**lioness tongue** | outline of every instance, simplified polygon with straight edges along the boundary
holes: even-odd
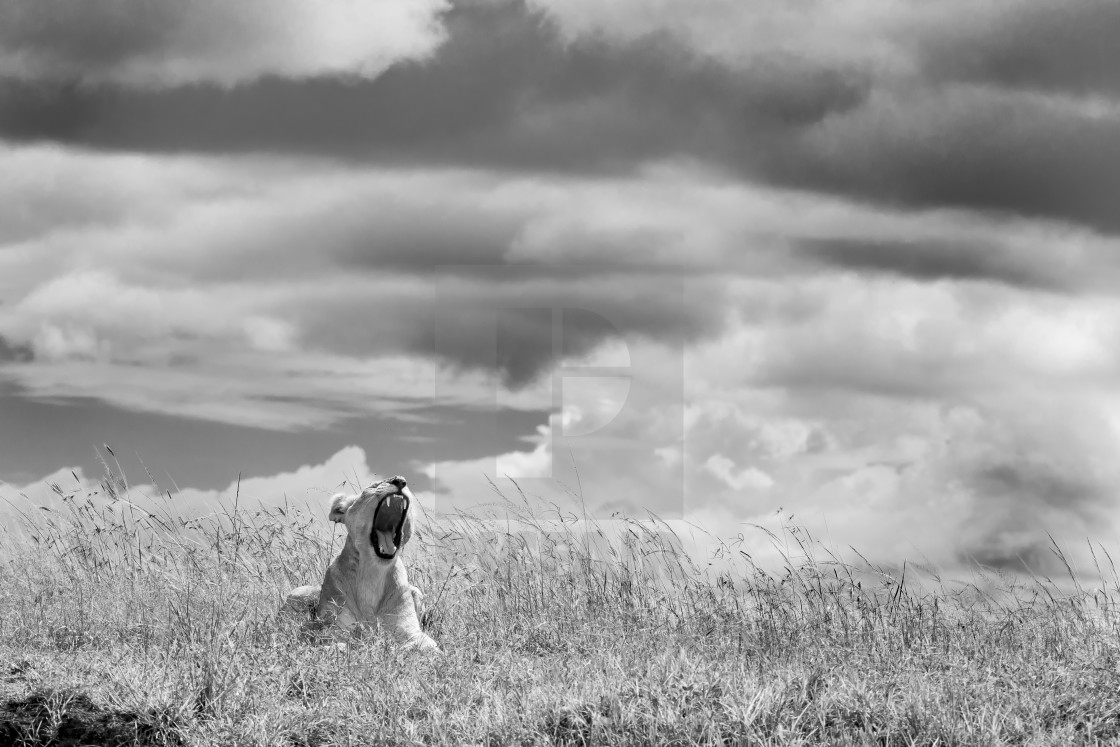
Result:
[[[379,529],[375,530],[378,545],[378,550],[385,555],[394,555],[398,549],[394,540],[395,532]]]

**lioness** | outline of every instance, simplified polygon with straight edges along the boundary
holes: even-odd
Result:
[[[403,477],[397,476],[370,486],[357,495],[336,494],[331,500],[329,520],[345,524],[347,537],[341,552],[329,566],[321,586],[302,586],[289,593],[284,606],[286,610],[309,615],[326,625],[336,624],[346,631],[361,623],[379,623],[405,646],[439,650],[437,644],[421,630],[416,611],[414,596],[418,591],[409,584],[401,552],[411,536],[411,518],[408,510],[414,499]]]

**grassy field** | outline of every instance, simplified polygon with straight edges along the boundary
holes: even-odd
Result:
[[[552,516],[545,533],[506,531],[506,526],[533,527],[541,513],[512,500],[497,510],[510,524],[482,516],[433,517],[405,552],[413,582],[426,593],[423,622],[446,653],[431,655],[395,650],[377,635],[325,644],[305,639],[296,623],[277,618],[278,605],[289,588],[318,579],[340,543],[342,529],[327,523],[324,509],[224,510],[189,522],[177,514],[174,499],[139,501],[115,475],[96,494],[61,490],[55,510],[32,509],[0,535],[0,744],[332,745],[337,744],[559,745],[860,744],[903,745],[1094,744],[1120,740],[1120,626],[1113,612],[1120,590],[1107,556],[1091,585],[993,576],[962,586],[873,567],[839,562],[796,528],[770,540],[793,548],[782,569],[763,571],[738,547],[723,546],[716,567],[690,561],[664,525],[631,521],[609,531]]]

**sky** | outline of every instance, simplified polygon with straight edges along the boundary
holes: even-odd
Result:
[[[1050,540],[1115,542],[1120,505],[1120,45],[1120,4],[1107,0],[611,0],[243,0],[6,1],[0,12],[0,498],[44,502],[52,487],[97,486],[106,458],[143,490],[201,508],[240,492],[250,500],[321,502],[342,485],[403,473],[430,506],[458,508],[520,491],[596,517],[657,515],[731,537],[750,525],[790,521],[873,558],[1051,570]]]

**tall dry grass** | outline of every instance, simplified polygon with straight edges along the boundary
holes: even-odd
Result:
[[[318,579],[341,544],[341,529],[326,522],[325,507],[248,507],[239,499],[204,516],[184,518],[171,495],[137,496],[118,470],[109,470],[98,491],[58,489],[58,502],[47,509],[24,507],[0,537],[0,701],[38,696],[32,744],[55,744],[76,702],[143,716],[143,743],[301,745],[354,744],[1093,744],[1120,739],[1120,581],[1103,550],[1091,585],[1071,572],[1062,581],[982,573],[962,585],[909,565],[894,569],[841,559],[795,526],[781,536],[758,534],[785,553],[779,569],[763,569],[742,544],[722,544],[716,565],[690,558],[669,526],[656,520],[597,522],[545,511],[519,495],[471,515],[431,516],[405,552],[412,581],[426,593],[422,622],[446,652],[439,657],[398,650],[377,635],[330,646],[308,640],[276,611],[289,588]]]

